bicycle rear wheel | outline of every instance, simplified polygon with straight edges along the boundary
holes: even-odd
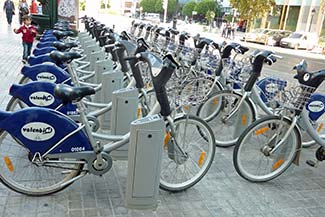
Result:
[[[160,187],[164,190],[175,192],[186,190],[194,185],[201,180],[208,171],[214,158],[215,152],[214,136],[209,126],[202,120],[197,117],[189,115],[184,115],[174,120],[175,135],[171,136],[170,130],[171,130],[169,125],[167,125],[162,158],[160,182]],[[200,129],[200,133],[198,129]]]
[[[0,179],[9,188],[19,193],[32,196],[42,196],[51,194],[62,190],[72,183],[70,180],[79,175],[84,165],[80,163],[63,164],[65,163],[55,164],[56,167],[39,165],[32,162],[33,156],[28,149],[15,138],[5,131],[0,131]],[[57,160],[64,160],[62,159],[54,159]]]
[[[11,98],[8,103],[6,107],[6,111],[17,111],[22,109],[25,108],[30,107],[27,105],[19,99],[15,97],[11,97]]]
[[[268,116],[257,121],[248,127],[241,135],[235,147],[233,154],[233,161],[235,168],[239,175],[243,177],[243,178],[252,182],[264,182],[272,180],[283,173],[291,164],[295,158],[296,154],[299,149],[301,142],[301,138],[297,129],[295,127],[281,146],[277,147],[279,142],[283,140],[285,135],[289,128],[291,123],[288,119],[281,119],[281,117],[275,116]],[[276,148],[273,153],[269,152]]]

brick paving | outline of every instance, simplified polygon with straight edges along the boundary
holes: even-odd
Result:
[[[249,217],[310,216],[325,216],[325,168],[322,164],[317,168],[310,168],[303,162],[314,155],[314,149],[302,150],[301,166],[293,166],[283,175],[273,181],[262,184],[255,184],[245,181],[236,174],[232,164],[232,148],[227,149],[217,149],[215,160],[208,174],[199,184],[184,192],[176,194],[160,191],[158,208],[154,211],[150,210],[129,210],[125,208],[124,201],[127,167],[126,162],[114,162],[113,168],[101,178],[89,175],[71,185],[66,190],[50,196],[40,198],[23,196],[7,189],[4,185],[0,184],[0,216],[11,217],[17,216],[32,217],[50,217],[54,216],[81,217],[107,216],[112,217],[141,217],[212,217],[245,216]],[[19,36],[13,34],[12,29],[3,22],[3,12],[0,17],[0,107],[4,108],[9,98],[7,93],[11,84],[18,81],[20,77],[19,73],[22,66],[21,59],[22,48]]]

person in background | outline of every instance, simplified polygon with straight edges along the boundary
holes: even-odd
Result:
[[[37,4],[35,0],[32,0],[31,2],[30,9],[31,10],[29,10],[31,14],[36,14],[37,12]]]
[[[22,18],[24,15],[28,15],[29,13],[29,8],[27,3],[26,0],[21,0],[19,3],[18,10],[19,8],[19,22],[21,26],[22,24]]]
[[[43,13],[42,10],[42,5],[40,2],[37,7],[37,12],[38,14],[42,14]]]
[[[9,25],[11,25],[12,21],[12,17],[15,13],[14,10],[15,12],[15,7],[13,2],[10,0],[6,0],[4,3],[3,10],[5,11],[8,24]]]
[[[31,24],[31,17],[27,15],[22,16],[22,20],[24,24],[18,29],[14,29],[14,32],[17,34],[22,33],[23,55],[23,60],[22,60],[24,64],[27,63],[27,60],[31,53],[31,49],[33,44],[34,38],[35,37],[37,33],[36,28],[32,25]]]

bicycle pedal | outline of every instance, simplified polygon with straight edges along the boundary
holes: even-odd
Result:
[[[312,167],[317,168],[318,164],[318,161],[311,160],[307,160],[306,163],[308,165]]]

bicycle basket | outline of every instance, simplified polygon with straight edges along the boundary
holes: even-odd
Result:
[[[202,70],[204,70],[207,74],[211,75],[215,72],[217,71],[217,70],[220,66],[220,60],[216,55],[210,54],[204,54],[206,55],[201,55],[199,63]]]
[[[287,85],[287,81],[277,78],[267,77],[257,82],[256,84],[260,89],[261,91],[260,96],[264,103],[267,103],[273,101],[274,98],[279,92],[284,90],[284,89]]]
[[[275,93],[267,94],[266,95],[269,103],[277,104],[281,107],[286,108],[291,110],[302,111],[305,106],[309,100],[312,94],[315,90],[315,88],[313,87],[308,86],[300,84],[295,84],[297,85],[287,86],[282,90],[276,91],[273,92]],[[273,87],[269,87],[271,88],[276,89]]]
[[[207,98],[207,96],[211,88],[213,81],[207,82],[207,79],[194,78],[190,79],[183,83],[177,85],[177,82],[172,82],[175,84],[169,86],[168,91],[169,98],[171,101],[176,107],[183,106],[187,105],[196,106],[204,102]]]
[[[187,66],[193,65],[197,59],[197,58],[199,54],[199,50],[197,49],[185,46],[179,46],[178,51],[180,52],[177,54],[181,63]]]
[[[238,60],[240,61],[227,59],[223,61],[224,71],[227,75],[227,82],[232,83],[233,83],[233,88],[236,89],[242,88],[248,80],[251,74],[252,70],[252,66],[250,62],[246,60],[248,59]]]

